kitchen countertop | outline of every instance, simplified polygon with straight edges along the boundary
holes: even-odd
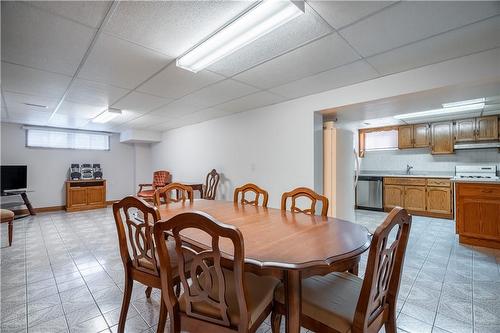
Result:
[[[488,179],[451,179],[452,182],[459,183],[472,183],[491,184],[500,184],[500,179],[494,179],[496,180]]]
[[[436,178],[451,179],[454,175],[454,174],[439,172],[417,172],[413,174],[407,174],[403,172],[399,173],[394,171],[361,171],[359,176],[368,176],[389,177],[393,177],[424,178]]]

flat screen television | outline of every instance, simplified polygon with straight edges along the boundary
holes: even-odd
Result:
[[[26,189],[27,187],[27,165],[0,165],[1,172],[1,176],[0,180],[1,186],[1,193],[11,190]]]

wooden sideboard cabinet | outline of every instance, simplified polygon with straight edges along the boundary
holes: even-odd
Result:
[[[453,218],[452,191],[451,181],[448,179],[415,177],[417,178],[407,177],[384,177],[384,210],[389,211],[397,205],[406,209],[411,213],[417,215],[451,218]]]
[[[77,211],[101,208],[106,207],[106,180],[79,180],[75,181],[66,181],[66,211]]]
[[[457,232],[459,235],[459,241],[462,243],[485,247],[500,248],[500,184],[491,183],[465,183],[457,182],[455,187],[456,189],[456,214]]]

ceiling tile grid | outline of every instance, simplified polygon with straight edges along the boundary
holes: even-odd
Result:
[[[228,102],[213,106],[214,109],[220,110],[227,114],[249,110],[253,109],[282,102],[287,99],[283,97],[266,91],[261,91],[256,93],[239,98]]]
[[[500,47],[500,15],[492,18],[451,31],[447,33],[438,35],[431,38],[367,58],[367,61],[371,63],[380,73],[389,74],[411,69],[449,59],[467,55],[498,47]]]
[[[144,93],[133,91],[118,102],[112,105],[113,108],[118,108],[118,109],[135,111],[139,113],[146,113],[163,105],[167,104],[173,100]]]
[[[176,99],[184,96],[213,83],[223,80],[225,77],[206,70],[195,73],[179,68],[173,62],[153,77],[137,88],[138,91],[148,93],[167,98]]]
[[[66,115],[77,118],[87,119],[91,119],[95,117],[107,109],[107,105],[103,105],[99,106],[85,104],[75,103],[67,101],[64,101],[61,105],[58,111],[55,115],[61,114]]]
[[[13,63],[48,71],[69,75],[73,75],[90,43],[94,34],[95,30],[74,22],[28,5],[21,1],[1,1],[2,18],[1,27],[2,50],[1,54],[2,60]]]
[[[133,89],[143,82],[169,63],[173,59],[159,53],[121,39],[108,35],[104,33],[100,36],[87,60],[81,70],[78,77],[85,79],[109,84],[125,88]]]
[[[99,82],[81,79],[76,79],[73,83],[67,95],[66,100],[83,104],[96,105],[100,106],[103,105],[110,105],[127,94],[130,90],[122,88]]]

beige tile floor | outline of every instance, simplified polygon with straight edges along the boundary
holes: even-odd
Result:
[[[75,213],[56,212],[15,221],[14,241],[12,247],[6,247],[6,224],[1,226],[2,245],[0,266],[1,272],[1,332],[88,332],[115,331],[122,299],[123,271],[117,245],[116,232],[110,208],[94,211]],[[448,220],[414,217],[399,296],[398,309],[398,326],[402,332],[500,332],[500,251],[459,245],[455,236],[453,222]],[[143,286],[135,285],[132,304],[127,322],[127,332],[155,332],[159,307],[159,292],[154,292],[150,300],[146,299]],[[357,222],[373,231],[384,217],[384,213],[357,211]],[[269,323],[264,323],[259,332],[270,332]],[[364,272],[366,261],[365,256],[359,271]]]

